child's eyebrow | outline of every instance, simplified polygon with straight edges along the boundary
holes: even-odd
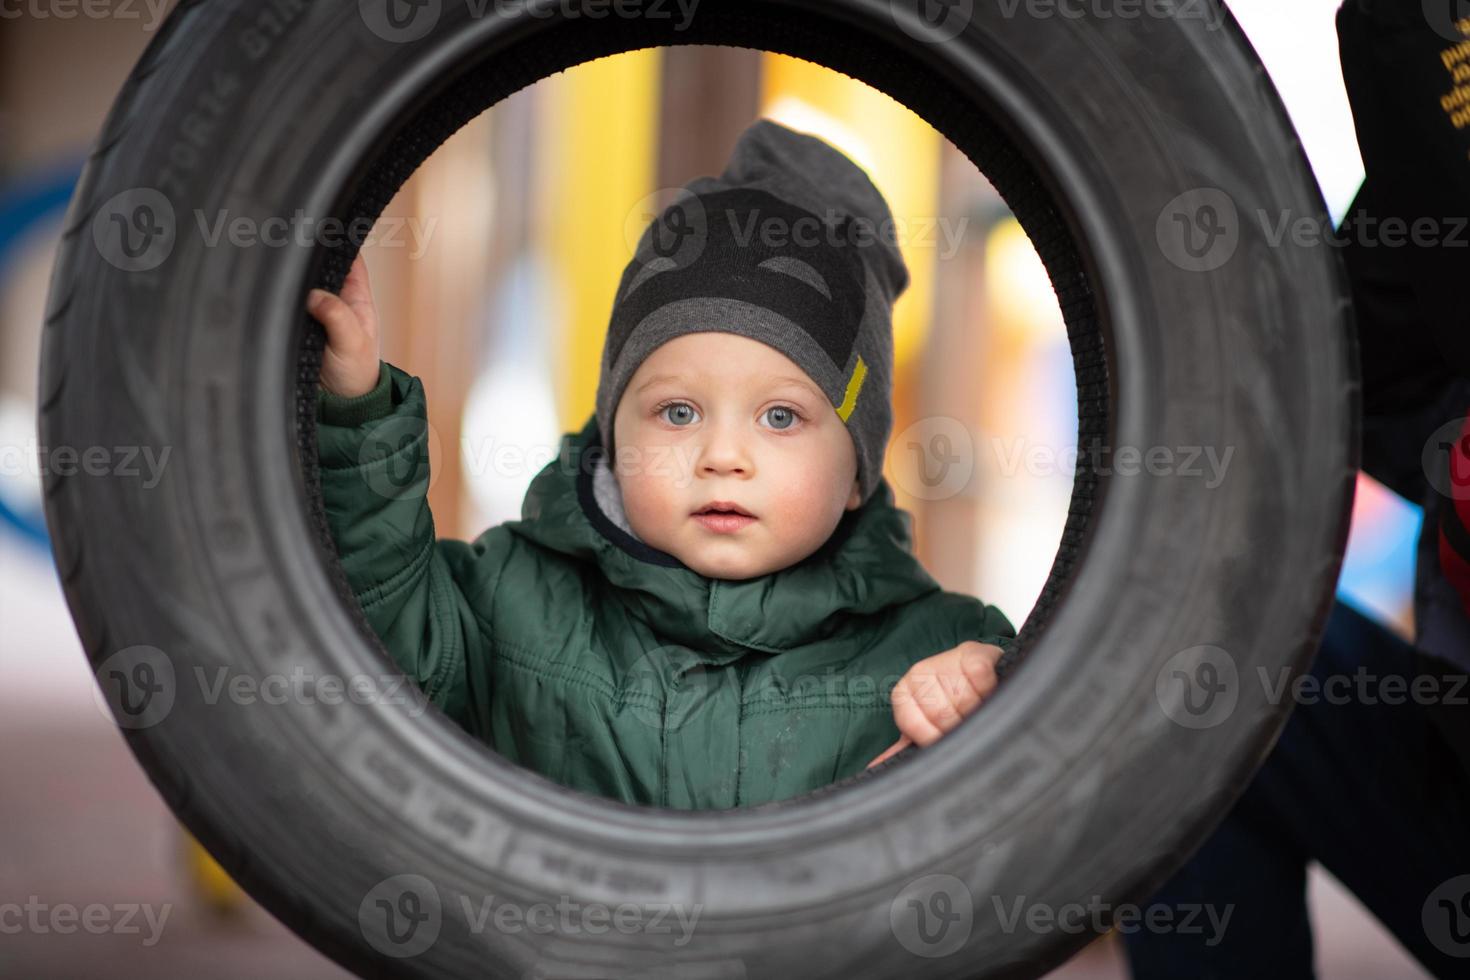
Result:
[[[792,386],[800,388],[813,397],[820,399],[825,397],[814,385],[804,379],[790,376],[777,376],[772,379],[776,386]]]
[[[682,377],[678,375],[655,375],[644,382],[635,389],[635,393],[639,393],[647,389],[662,383],[677,382],[681,381]]]

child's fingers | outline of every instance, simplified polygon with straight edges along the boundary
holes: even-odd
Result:
[[[948,651],[915,663],[892,689],[891,702],[895,722],[906,742],[926,747],[941,738],[977,709],[998,684],[994,666],[1002,653],[999,647],[974,641],[967,641]],[[895,746],[869,764],[870,767],[903,747]]]
[[[954,651],[930,663],[921,663],[912,683],[917,703],[928,721],[943,734],[951,730],[971,711],[978,706],[979,698],[971,688],[958,665]]]
[[[899,740],[867,764],[866,768],[870,769],[875,766],[913,744],[913,742],[906,736],[901,736]]]
[[[891,698],[894,720],[901,733],[920,746],[927,746],[942,736],[947,729],[937,722],[934,715],[943,716],[943,711],[933,704],[935,697],[933,676],[919,672],[922,668],[917,664],[894,686]]]
[[[968,641],[944,653],[916,663],[894,690],[895,719],[903,732],[912,736],[919,745],[927,745],[955,728],[963,719],[976,710],[996,686],[994,663],[1001,653],[998,647]]]
[[[364,313],[370,314],[373,309],[371,287],[366,264],[361,252],[356,256],[342,287],[341,298],[365,321],[370,317]]]
[[[955,648],[915,665],[915,683],[922,697],[921,703],[927,717],[938,727],[948,733],[965,717],[973,713],[994,689],[997,682],[994,666],[1002,652],[998,647],[973,641],[965,641]]]
[[[348,359],[359,353],[368,340],[356,314],[346,302],[339,297],[322,289],[312,289],[308,294],[307,309],[323,326],[327,334],[328,345],[334,353]]]
[[[347,282],[364,285],[368,283],[368,272],[364,254],[360,250],[355,256],[346,278]]]
[[[992,644],[983,644],[976,641],[966,641],[956,648],[961,669],[972,690],[981,701],[993,692],[999,681],[995,666],[1003,653],[1000,647]]]
[[[313,288],[307,293],[307,309],[328,331],[329,336],[334,332],[340,332],[343,326],[347,324],[346,318],[353,317],[352,311],[341,298],[323,289]]]

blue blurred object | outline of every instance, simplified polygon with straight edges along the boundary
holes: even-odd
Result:
[[[1365,475],[1360,474],[1349,541],[1337,589],[1337,597],[1351,603],[1381,623],[1411,634],[1406,627],[1411,623],[1417,548],[1423,517],[1422,508],[1392,492]]]
[[[23,253],[22,244],[31,232],[63,214],[75,190],[82,169],[79,160],[69,162],[17,180],[0,189],[0,287],[4,286],[13,266]],[[42,513],[39,508],[32,512],[17,512],[0,494],[0,532],[15,532],[24,540],[43,549],[49,549],[49,538]]]

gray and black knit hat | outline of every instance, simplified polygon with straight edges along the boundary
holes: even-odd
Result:
[[[862,169],[826,142],[762,118],[743,132],[722,175],[691,180],[645,229],[619,284],[603,353],[596,408],[601,444],[612,453],[612,422],[623,391],[640,364],[658,347],[680,335],[707,331],[730,332],[766,343],[794,361],[826,395],[853,437],[858,456],[860,495],[865,502],[880,479],[885,448],[891,429],[892,305],[909,283],[887,203]]]

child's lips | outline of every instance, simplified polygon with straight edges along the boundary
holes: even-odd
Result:
[[[755,522],[756,518],[746,515],[730,513],[708,512],[693,515],[694,519],[710,531],[722,534],[729,534],[734,533]]]

